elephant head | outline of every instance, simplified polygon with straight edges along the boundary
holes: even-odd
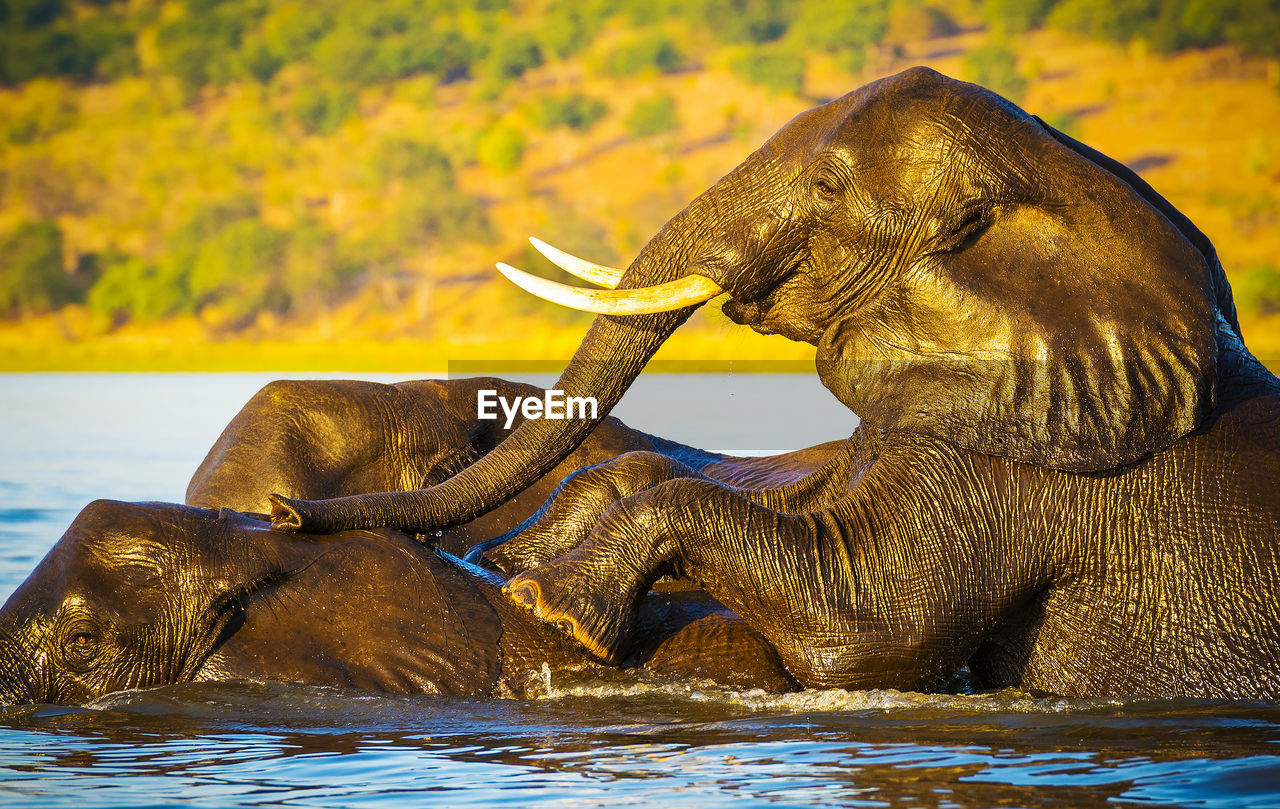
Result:
[[[238,613],[239,597],[289,563],[282,559],[259,558],[251,549],[218,548],[217,532],[204,532],[212,542],[197,544],[161,541],[162,537],[193,535],[194,510],[159,512],[148,505],[96,501],[85,508],[56,545],[0,610],[0,699],[6,702],[64,703],[81,702],[111,691],[191,680]],[[232,540],[231,532],[223,532],[223,540]]]
[[[1213,406],[1219,319],[1235,327],[1230,292],[1208,240],[1132,172],[1062,135],[990,91],[916,67],[803,113],[662,228],[608,291],[561,287],[504,269],[513,280],[558,302],[601,313],[557,385],[572,396],[596,395],[603,418],[663,341],[702,302],[727,291],[726,314],[737,323],[814,344],[822,382],[869,425],[940,437],[968,449],[1074,472],[1109,470],[1167,446],[1196,427]],[[312,502],[275,500],[273,516],[280,527],[328,530],[389,523],[426,531],[469,519],[501,503],[554,465],[588,433],[592,421],[529,421],[494,451],[450,480],[429,490]]]
[[[81,703],[114,691],[209,679],[272,678],[409,693],[487,694],[498,672],[499,619],[471,581],[405,534],[360,532],[318,537],[272,532],[268,523],[243,514],[162,503],[125,503],[99,500],[86,507],[35,570],[0,609],[0,703]],[[405,594],[388,602],[385,593],[396,588]]]

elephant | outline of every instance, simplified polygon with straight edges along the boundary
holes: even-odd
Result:
[[[509,400],[521,397],[542,398],[544,389],[493,377],[423,380],[387,384],[350,380],[277,380],[255,393],[221,433],[192,477],[186,491],[185,504],[214,510],[227,508],[250,514],[265,514],[270,508],[269,494],[282,491],[293,497],[330,497],[399,490],[409,491],[446,479],[484,455],[525,424],[525,417],[518,413],[509,428],[503,421],[477,418],[477,393],[488,389]],[[431,533],[430,542],[448,553],[476,558],[542,506],[565,479],[582,469],[634,452],[664,458],[667,464],[678,463],[730,485],[784,485],[808,477],[826,465],[844,443],[836,441],[775,456],[742,458],[704,451],[634,430],[615,418],[604,418],[566,459],[500,507],[470,522]]]
[[[551,672],[589,674],[600,667],[559,633],[506,600],[499,592],[502,580],[395,530],[353,531],[319,537],[271,531],[267,521],[227,509],[215,510],[166,503],[128,503],[100,500],[88,505],[42,562],[0,610],[0,703],[79,704],[116,691],[179,683],[264,679],[395,693],[485,697],[537,695]],[[771,647],[739,618],[706,599],[675,593],[649,599],[633,665],[659,675],[709,678],[727,686],[785,692],[796,688]]]
[[[334,496],[442,479],[501,441],[503,423],[476,418],[475,392],[489,388],[508,398],[543,394],[540,388],[491,378],[380,383],[337,380],[272,382],[254,395],[223,431],[191,479],[184,504],[96,501],[83,510],[49,554],[0,610],[0,702],[82,703],[112,691],[180,682],[268,679],[399,693],[521,697],[545,688],[542,664],[557,672],[602,670],[580,648],[500,595],[502,577],[456,558],[484,539],[518,529],[571,471],[632,453],[666,458],[732,484],[801,480],[825,465],[842,441],[769,458],[735,458],[670,443],[605,418],[566,463],[500,510],[432,538],[433,548],[400,531],[380,528],[313,536],[272,531],[264,513],[269,492],[282,489],[298,496]],[[769,644],[737,616],[699,592],[674,586],[647,599],[629,665],[657,675],[710,679],[726,686],[784,692],[798,688]]]
[[[598,396],[602,419],[665,340],[704,302],[725,293],[724,313],[738,324],[814,345],[819,379],[862,420],[846,446],[811,476],[779,486],[727,485],[661,453],[628,453],[571,478],[535,520],[487,556],[511,575],[507,596],[565,630],[604,662],[622,660],[634,637],[635,606],[659,575],[674,573],[694,580],[772,641],[792,677],[805,686],[931,688],[966,660],[983,686],[1014,686],[1070,696],[1182,695],[1231,698],[1280,698],[1280,383],[1244,346],[1229,283],[1209,238],[1135,173],[986,89],[914,67],[801,114],[668,222],[623,271],[546,252],[605,290],[563,286],[500,265],[507,277],[542,297],[599,314],[555,386],[570,396]],[[311,500],[271,495],[276,530],[323,532],[392,525],[425,534],[470,521],[509,500],[573,452],[596,421],[529,421],[457,475],[423,489]]]

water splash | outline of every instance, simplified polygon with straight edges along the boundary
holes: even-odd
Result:
[[[1057,697],[1039,697],[1014,689],[978,694],[931,694],[884,689],[859,690],[831,689],[811,689],[785,694],[770,693],[761,689],[739,690],[720,685],[708,680],[664,678],[633,671],[627,672],[626,679],[599,678],[586,680],[575,674],[553,679],[551,669],[543,663],[537,687],[525,696],[543,700],[560,700],[576,698],[609,699],[648,697],[716,704],[761,712],[849,712],[919,709],[958,713],[1062,713],[1121,707],[1127,702],[1116,699],[1076,699]]]

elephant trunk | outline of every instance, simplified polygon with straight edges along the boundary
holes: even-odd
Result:
[[[410,492],[386,492],[315,501],[298,501],[271,495],[274,527],[326,534],[354,528],[394,526],[425,533],[469,522],[498,507],[534,483],[569,455],[611,411],[656,351],[697,307],[689,306],[677,310],[627,316],[600,315],[555,385],[568,397],[595,397],[597,405],[595,418],[527,420],[497,447],[452,478],[432,488]],[[681,278],[697,253],[704,228],[699,226],[696,203],[678,215],[645,247],[623,276],[619,289],[650,286]]]

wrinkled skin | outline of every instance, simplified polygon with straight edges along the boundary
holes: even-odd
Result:
[[[273,381],[252,397],[223,431],[189,482],[185,503],[209,509],[228,508],[252,514],[267,512],[270,492],[283,492],[295,498],[320,498],[372,492],[410,491],[447,478],[489,452],[525,422],[519,414],[508,431],[501,421],[476,418],[477,391],[490,388],[509,400],[522,396],[542,397],[542,388],[490,377],[468,379],[409,381],[390,385],[350,380]],[[433,545],[460,557],[482,541],[489,545],[540,508],[565,478],[587,467],[630,453],[641,453],[673,468],[673,463],[731,485],[785,485],[808,476],[825,465],[843,442],[834,442],[769,458],[739,458],[707,452],[642,433],[613,418],[604,419],[566,459],[502,506],[473,521],[430,535]]]
[[[493,549],[489,558],[519,574],[507,587],[510,597],[561,626],[603,660],[618,660],[630,645],[635,606],[656,576],[672,570],[693,579],[771,638],[793,676],[806,685],[932,687],[966,659],[987,685],[1015,685],[1069,695],[1181,694],[1214,697],[1280,697],[1280,558],[1280,384],[1246,351],[1224,273],[1206,236],[1131,171],[982,89],[917,67],[802,114],[664,227],[626,270],[619,288],[648,286],[697,273],[727,291],[726,314],[752,329],[814,344],[822,382],[863,420],[848,450],[810,480],[779,489],[724,486],[655,457],[625,456],[569,485],[507,553]],[[275,498],[272,517],[280,529],[329,530],[389,524],[427,531],[469,520],[507,500],[570,452],[592,424],[528,423],[487,456],[443,483],[423,490],[312,502]],[[689,315],[687,309],[630,317],[600,316],[557,385],[571,395],[598,395],[607,411],[665,337]]]
[[[268,679],[408,694],[523,695],[542,684],[542,663],[558,672],[591,667],[581,650],[501,597],[501,579],[467,567],[396,530],[353,531],[319,537],[270,531],[269,523],[228,510],[216,511],[169,504],[96,501],[84,509],[54,548],[0,611],[0,700],[11,703],[82,703],[112,691],[183,682]],[[794,685],[767,644],[739,619],[704,599],[658,596],[648,601],[634,664],[662,674],[710,677],[732,685],[789,691]]]
[[[227,426],[190,481],[185,498],[189,505],[265,514],[270,509],[268,494],[278,492],[301,498],[344,496],[368,492],[411,491],[446,480],[500,444],[509,432],[500,420],[476,419],[477,390],[493,389],[506,398],[543,394],[540,389],[491,377],[459,380],[423,380],[387,385],[358,381],[281,381],[270,383],[257,393]],[[652,451],[667,443],[627,428],[615,419],[606,419],[562,462],[513,499],[476,520],[430,537],[440,548],[460,556],[476,542],[499,535],[538,509],[562,479],[580,468],[631,450]],[[523,416],[517,415],[512,430],[523,424]]]
[[[542,395],[535,387],[492,379],[381,384],[343,381],[273,382],[258,393],[230,423],[190,482],[186,505],[98,501],[85,508],[54,548],[0,610],[0,702],[76,703],[122,689],[189,681],[270,679],[413,694],[520,695],[541,687],[543,662],[557,672],[596,667],[577,645],[501,596],[502,578],[459,562],[397,530],[351,531],[329,535],[283,534],[249,513],[265,508],[267,492],[280,489],[302,496],[323,496],[417,485],[491,450],[502,427],[475,418],[475,390],[495,387],[503,396]],[[770,645],[739,618],[698,593],[670,592],[647,598],[628,665],[661,674],[708,678],[733,686],[783,691],[797,687]],[[571,460],[580,466],[608,460],[627,452],[693,466],[718,479],[735,482],[795,480],[814,473],[837,452],[839,443],[767,459],[739,459],[706,453],[644,435],[610,418],[582,443]],[[531,515],[560,481],[551,475],[499,512],[450,532],[439,541],[461,554],[478,538],[503,534]]]

